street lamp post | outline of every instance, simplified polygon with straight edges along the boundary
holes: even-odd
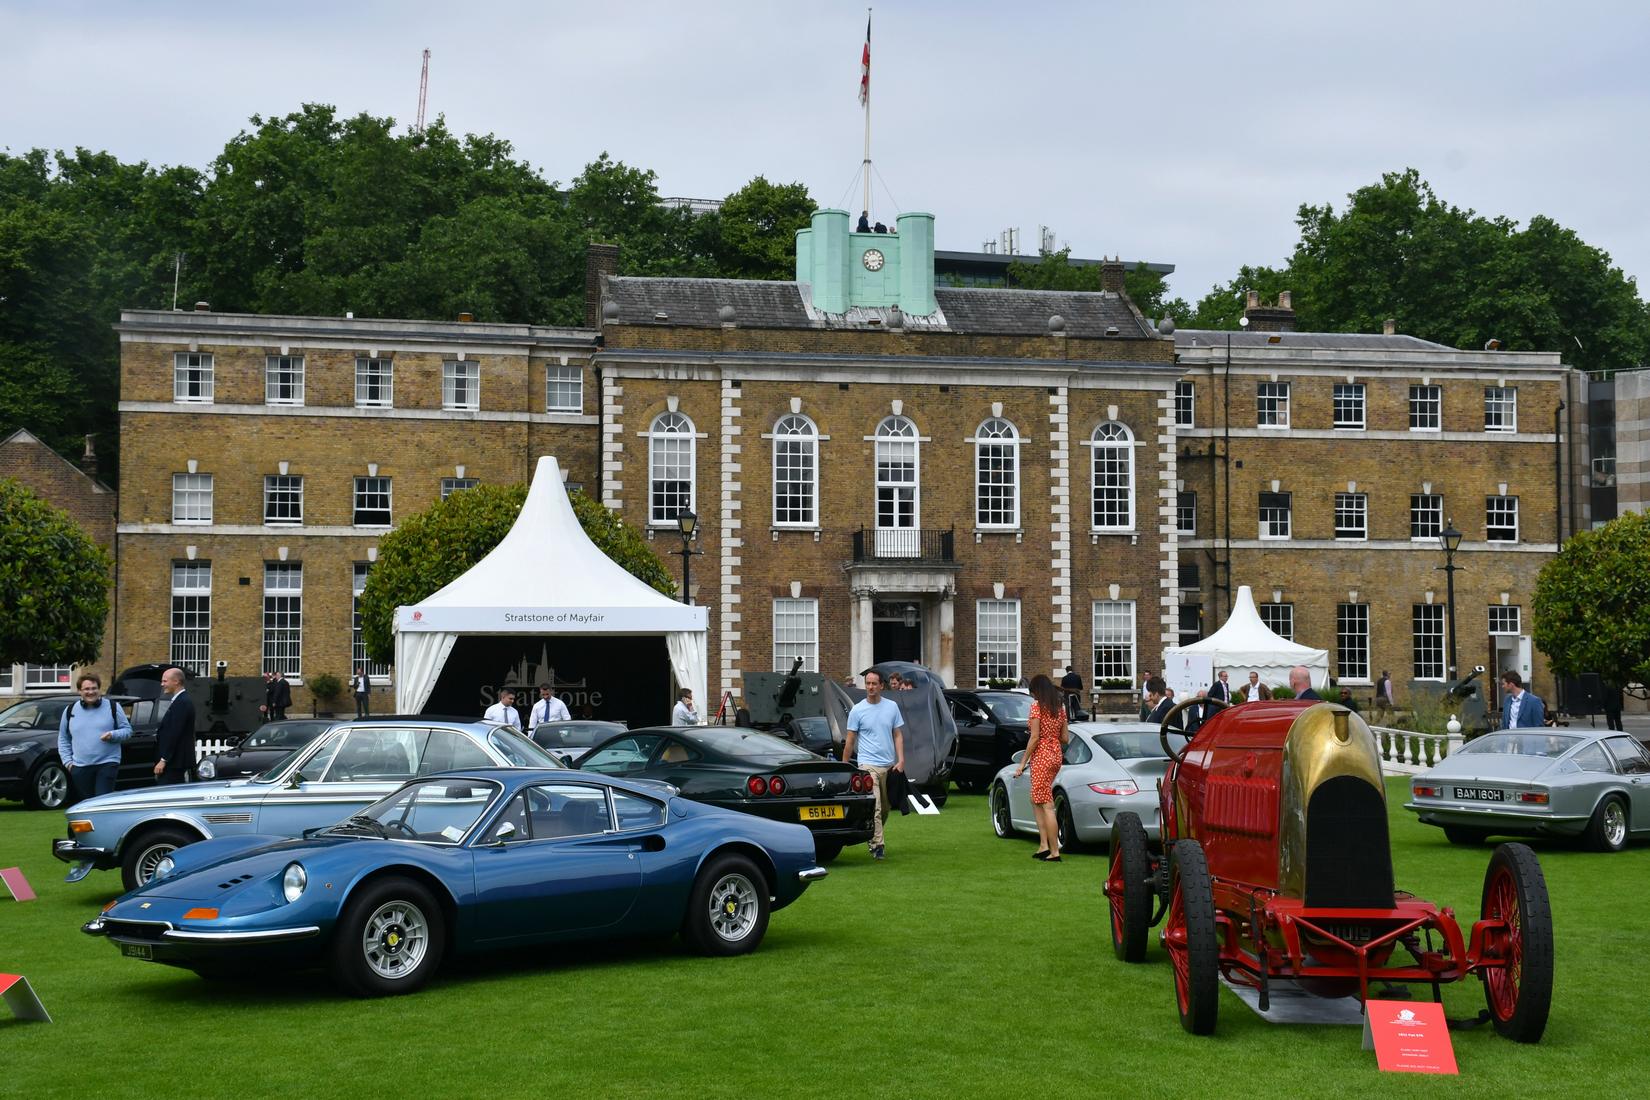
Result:
[[[1446,572],[1446,591],[1448,646],[1448,680],[1453,683],[1457,677],[1454,573],[1458,568],[1452,562],[1464,535],[1454,527],[1452,518],[1447,520],[1445,529],[1440,533],[1439,539],[1446,556],[1446,563],[1441,569]]]
[[[682,549],[676,552],[683,557],[683,578],[681,600],[684,604],[691,604],[690,585],[690,569],[691,557],[703,552],[692,549],[691,542],[697,523],[696,514],[690,510],[683,510],[677,514],[676,520],[682,541]]]

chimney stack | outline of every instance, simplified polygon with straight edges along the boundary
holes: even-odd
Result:
[[[1246,304],[1244,315],[1249,321],[1248,330],[1259,332],[1295,332],[1295,315],[1292,305],[1292,291],[1280,292],[1275,304],[1268,306],[1263,304],[1258,291],[1250,290],[1246,294]]]
[[[1104,260],[1100,268],[1101,290],[1121,294],[1125,292],[1125,268],[1119,258],[1118,260]]]
[[[1388,318],[1383,323],[1383,335],[1390,336],[1397,334],[1395,318]]]
[[[80,465],[82,470],[90,477],[95,480],[99,477],[98,460],[94,446],[94,435],[88,433],[84,438],[84,450]]]
[[[585,327],[593,329],[601,327],[601,280],[604,275],[613,276],[617,274],[620,247],[616,244],[591,242],[587,245],[585,295]]]

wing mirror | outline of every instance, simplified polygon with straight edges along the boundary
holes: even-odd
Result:
[[[506,821],[498,827],[490,841],[490,845],[502,845],[516,837],[518,830],[514,822]]]
[[[298,789],[301,785],[303,779],[301,769],[295,769],[288,777],[284,785],[285,789],[292,790]]]

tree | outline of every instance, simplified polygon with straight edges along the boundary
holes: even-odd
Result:
[[[716,254],[721,277],[752,279],[789,280],[795,275],[795,233],[808,227],[817,205],[801,183],[775,185],[759,174],[741,189],[727,196],[718,214],[719,239]]]
[[[1596,671],[1607,684],[1650,683],[1650,515],[1630,512],[1594,530],[1577,532],[1540,572],[1533,600],[1534,644],[1547,655],[1554,672],[1562,677]]]
[[[0,663],[87,664],[94,662],[100,651],[109,604],[110,562],[108,555],[81,530],[67,514],[50,505],[13,480],[0,480]]]
[[[527,485],[481,485],[459,492],[404,520],[381,540],[379,556],[360,599],[363,640],[372,661],[394,660],[393,619],[396,607],[417,603],[462,575],[491,551],[509,533],[527,497]],[[669,596],[677,589],[667,569],[642,536],[608,509],[578,490],[568,494],[575,514],[586,534],[600,550],[631,574]]]
[[[1344,209],[1303,203],[1296,216],[1301,235],[1285,267],[1244,267],[1237,278],[1202,299],[1192,320],[1196,327],[1235,328],[1246,288],[1272,301],[1280,290],[1293,290],[1298,327],[1307,331],[1379,332],[1385,319],[1394,319],[1401,332],[1454,347],[1477,348],[1494,337],[1510,350],[1561,351],[1568,363],[1591,371],[1608,371],[1644,363],[1650,354],[1650,309],[1639,296],[1635,281],[1611,263],[1609,256],[1545,216],[1533,216],[1523,228],[1507,217],[1485,217],[1442,201],[1414,169],[1385,174],[1380,182],[1352,192]]]

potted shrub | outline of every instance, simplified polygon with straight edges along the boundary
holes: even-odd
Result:
[[[338,677],[329,673],[320,673],[308,680],[307,685],[312,693],[315,717],[333,717],[332,707],[343,693],[343,685]]]

